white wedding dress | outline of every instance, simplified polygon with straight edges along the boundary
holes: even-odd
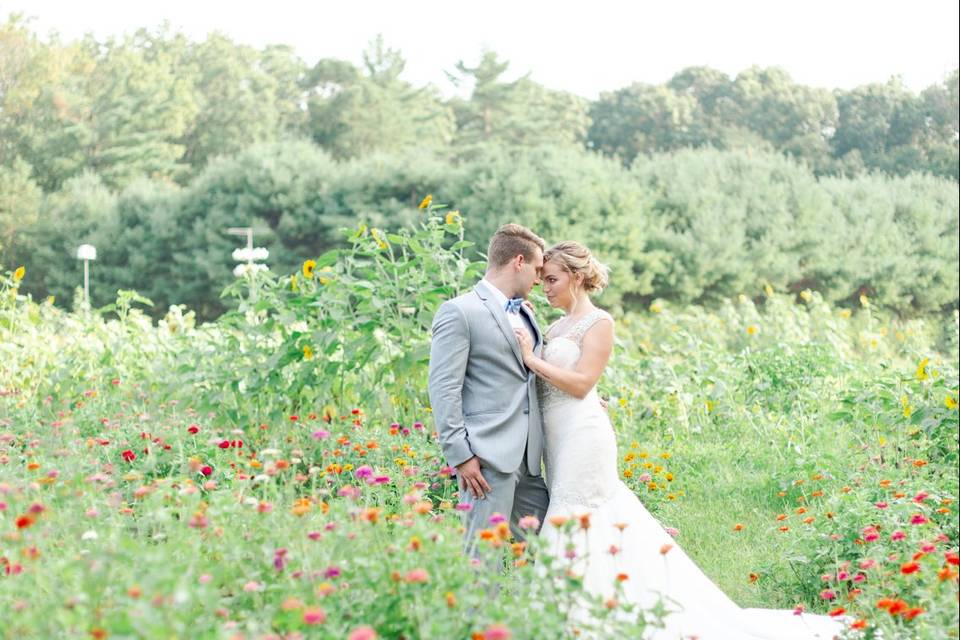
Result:
[[[661,596],[672,613],[665,618],[666,628],[649,629],[641,636],[647,640],[697,639],[702,640],[798,640],[829,639],[839,635],[844,624],[827,616],[795,615],[793,610],[744,609],[735,604],[696,566],[626,485],[619,479],[617,446],[613,429],[595,388],[581,401],[538,379],[545,431],[546,477],[551,501],[541,533],[549,552],[557,557],[557,561],[583,577],[585,590],[607,598],[613,595],[618,574],[626,574],[623,597],[646,610],[655,605]],[[565,368],[573,368],[579,360],[584,333],[596,322],[611,317],[599,309],[587,315],[562,336],[547,336],[543,357],[548,363]],[[576,517],[589,513],[589,529],[582,530],[578,521],[571,536],[549,522],[552,516]],[[567,545],[573,542],[575,555],[571,561]],[[673,545],[666,553],[660,553],[663,545]],[[617,554],[610,554],[611,546],[619,548]]]

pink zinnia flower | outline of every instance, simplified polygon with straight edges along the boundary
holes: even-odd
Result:
[[[508,628],[501,624],[495,624],[488,627],[484,632],[483,636],[484,640],[509,640],[513,636]]]
[[[891,541],[897,541],[902,540],[906,538],[906,533],[901,530],[895,530],[890,536]]]
[[[275,569],[279,571],[283,569],[286,563],[287,548],[279,548],[275,550],[275,554],[273,562]]]
[[[429,579],[429,574],[424,568],[417,568],[408,572],[404,578],[407,583],[416,584],[426,583]]]
[[[879,501],[875,503],[875,506],[880,509],[886,509],[888,506],[887,502]]]
[[[920,525],[924,524],[928,522],[928,520],[924,514],[920,513],[917,513],[912,516],[910,521],[912,525]]]
[[[330,436],[330,432],[322,429],[313,432],[312,435],[313,438],[319,440],[324,440]]]
[[[820,597],[825,600],[832,600],[836,598],[836,593],[829,589],[825,589],[819,593]]]
[[[325,578],[332,579],[337,578],[341,576],[341,569],[335,566],[332,566],[327,568],[324,572]]]
[[[348,636],[348,640],[377,640],[378,637],[376,632],[372,627],[364,625],[352,631]]]
[[[373,476],[373,469],[367,465],[363,465],[356,469],[355,475],[358,479],[362,479],[369,478]]]
[[[539,527],[540,523],[539,519],[535,516],[529,515],[521,518],[518,523],[521,529],[528,530],[535,530]]]
[[[338,490],[338,496],[343,497],[347,497],[353,499],[359,498],[362,492],[360,488],[349,485],[347,485]]]
[[[303,622],[309,625],[322,624],[326,619],[326,614],[324,610],[318,607],[310,607],[305,610],[303,614]]]
[[[462,502],[456,505],[456,510],[466,512],[472,510],[472,505],[468,503],[464,503]]]
[[[498,513],[494,513],[489,519],[489,524],[496,525],[501,523],[506,522],[506,518],[502,514]]]

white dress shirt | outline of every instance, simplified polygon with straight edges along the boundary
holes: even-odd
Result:
[[[507,296],[487,279],[483,278],[481,281],[491,292],[496,302],[506,315],[512,328],[519,328],[527,332],[530,337],[532,342],[537,342],[531,328],[522,313],[508,313],[505,309],[508,300]]]

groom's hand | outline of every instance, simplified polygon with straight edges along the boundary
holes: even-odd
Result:
[[[481,472],[480,463],[478,458],[475,456],[457,466],[457,473],[461,490],[469,489],[475,499],[483,499],[485,495],[491,493],[491,488],[484,478]]]

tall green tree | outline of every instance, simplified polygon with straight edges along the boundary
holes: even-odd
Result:
[[[704,144],[704,140],[697,135],[696,124],[698,105],[696,95],[678,95],[668,87],[637,83],[618,91],[601,94],[599,100],[593,103],[590,111],[591,125],[588,138],[590,146],[606,154],[616,156],[628,165],[639,155]]]
[[[400,78],[406,64],[399,52],[386,46],[381,36],[372,42],[363,55],[364,65],[360,71],[348,63],[334,60],[322,60],[314,67],[311,80],[315,90],[309,101],[310,127],[313,139],[337,158],[355,158],[377,151],[395,151],[410,147],[441,148],[449,145],[453,137],[454,125],[452,110],[442,102],[436,90],[430,87],[417,88]]]
[[[12,16],[0,30],[0,163],[8,165],[19,157],[33,167],[35,181],[46,191],[59,189],[66,180],[82,171],[87,164],[87,153],[93,138],[88,90],[88,79],[96,63],[96,46],[90,38],[64,46],[55,37],[48,43],[42,43],[19,16]]]
[[[513,81],[504,81],[503,76],[510,64],[502,60],[493,51],[485,51],[477,65],[472,67],[461,61],[456,64],[456,74],[450,74],[451,80],[459,86],[472,85],[472,93],[468,101],[454,101],[458,127],[456,145],[468,147],[478,144],[494,142],[511,146],[535,146],[545,144],[582,144],[586,137],[589,121],[587,100],[569,93],[547,89],[525,76]]]
[[[284,111],[278,104],[278,80],[261,66],[259,53],[253,48],[237,44],[222,34],[211,34],[205,41],[192,47],[186,72],[193,76],[199,110],[182,139],[185,149],[183,159],[195,168],[203,167],[212,157],[237,153],[255,143],[276,140],[281,130]]]
[[[22,235],[23,231],[35,225],[38,219],[42,196],[42,191],[31,178],[32,168],[20,158],[16,158],[10,165],[0,165],[0,255],[6,256],[0,263],[9,268],[13,266],[12,248],[17,244],[18,235]]]
[[[149,44],[156,39],[146,31],[142,30],[121,42],[108,41],[102,48],[103,52],[90,76],[91,127],[93,135],[89,149],[89,166],[109,185],[122,186],[139,176],[173,180],[182,175],[188,167],[181,161],[186,148],[178,142],[196,118],[199,110],[191,82],[176,69],[177,58],[166,51],[157,51],[148,56]]]

